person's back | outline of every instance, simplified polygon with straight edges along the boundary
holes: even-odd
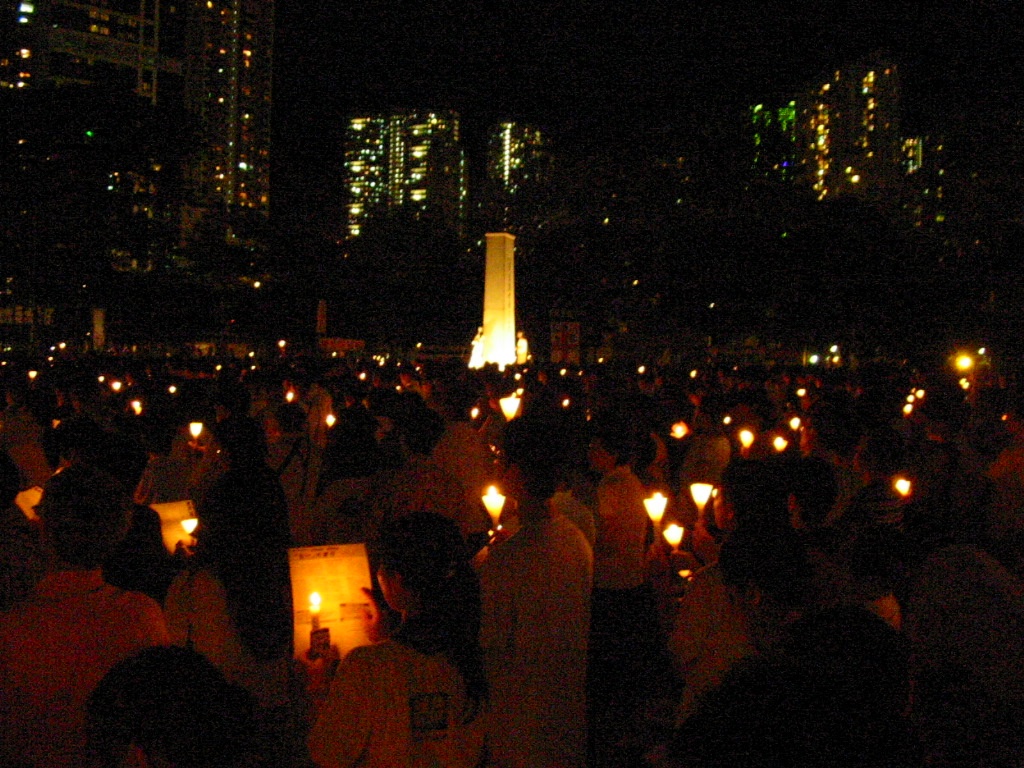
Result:
[[[119,499],[124,492],[108,475],[75,465],[53,479],[47,486],[39,509],[48,542],[55,554],[60,568],[47,574],[27,600],[0,617],[0,764],[7,766],[78,766],[84,764],[86,699],[108,670],[123,659],[147,647],[167,644],[168,638],[162,611],[156,602],[142,594],[121,590],[104,583],[99,566],[126,528],[126,499]]]
[[[586,753],[586,693],[585,684],[593,563],[592,550],[577,527],[561,514],[542,520],[528,522],[514,537],[494,548],[480,569],[483,606],[482,638],[491,692],[493,726],[489,739],[494,766],[583,766]]]

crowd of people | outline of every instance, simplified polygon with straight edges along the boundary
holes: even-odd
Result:
[[[834,369],[701,366],[694,370],[530,367],[468,369],[463,362],[391,365],[370,361],[285,360],[273,372],[226,364],[201,372],[117,358],[2,370],[6,406],[0,418],[0,766],[411,766],[523,768],[700,768],[704,766],[1018,766],[1024,759],[1024,399],[1012,379],[885,366]],[[293,546],[365,543],[373,576],[366,630],[373,641],[340,658],[296,656],[288,551]],[[188,500],[198,511],[194,540],[167,549],[155,505]],[[499,522],[490,519],[480,497],[493,484],[507,497]],[[668,500],[663,520],[644,504],[656,491]],[[507,417],[499,400],[517,390],[521,396],[516,415]],[[678,546],[661,536],[671,522],[684,529]]]

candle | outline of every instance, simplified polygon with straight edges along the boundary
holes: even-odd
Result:
[[[313,631],[320,628],[320,616],[322,605],[322,596],[317,592],[312,592],[309,597],[309,609]]]
[[[516,394],[514,394],[499,400],[500,407],[507,421],[513,420],[518,414],[520,403],[520,397]]]
[[[194,439],[198,439],[202,432],[203,432],[204,426],[202,422],[191,422],[189,425],[189,431],[191,435]]]
[[[904,477],[896,477],[893,484],[895,490],[904,498],[910,495],[912,489],[912,485],[910,480]]]
[[[676,439],[680,440],[686,437],[690,432],[689,426],[684,421],[680,421],[673,424],[671,430],[671,436]]]
[[[800,418],[794,415],[789,421],[789,427],[794,431],[798,431],[802,423]]]
[[[667,498],[660,492],[655,491],[651,497],[644,499],[644,505],[647,513],[655,527],[659,529],[667,504]]]
[[[499,526],[498,524],[506,498],[505,496],[499,493],[497,487],[492,485],[488,487],[486,492],[482,498],[483,503],[492,520],[492,529],[497,530]]]
[[[788,446],[788,442],[785,438],[780,435],[774,438],[773,442],[773,446],[777,452],[781,452],[785,451]]]
[[[336,421],[336,416],[332,413],[328,413],[325,418],[326,427],[331,428],[335,425]]]
[[[713,485],[706,483],[694,483],[690,485],[690,493],[697,507],[699,514],[703,514],[706,505],[711,496],[713,489]]]
[[[745,457],[755,440],[755,435],[750,429],[744,429],[739,432],[738,436],[742,447],[743,454]]]
[[[682,526],[673,523],[666,527],[663,533],[665,540],[671,545],[673,553],[679,553],[679,546],[684,536],[685,530]]]
[[[141,415],[143,410],[142,402],[139,400],[131,400],[130,406],[134,414],[137,416]]]

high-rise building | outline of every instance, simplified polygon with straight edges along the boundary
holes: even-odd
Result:
[[[798,162],[798,112],[796,100],[790,99],[779,105],[758,104],[750,107],[750,120],[753,133],[754,153],[753,169],[756,174],[765,178],[780,181],[790,181],[796,176]]]
[[[189,0],[185,78],[185,108],[193,116],[200,142],[188,164],[186,183],[190,204],[186,211],[186,221],[205,221],[223,233],[228,243],[251,241],[252,230],[269,216],[270,196],[270,127],[274,4],[272,0]]]
[[[346,231],[349,239],[362,234],[368,221],[388,215],[403,213],[414,219],[428,220],[461,233],[466,211],[467,189],[465,156],[460,140],[459,116],[453,111],[397,113],[355,117],[348,122],[345,139],[345,183],[347,195]]]
[[[0,51],[0,88],[25,88],[76,85],[98,85],[126,92],[133,91],[156,104],[161,91],[169,84],[172,93],[180,83],[184,20],[184,6],[180,0],[22,0],[4,0],[0,5],[0,29],[2,44]]]
[[[548,169],[549,157],[546,147],[546,142],[540,130],[533,126],[510,122],[504,122],[492,129],[489,139],[487,171],[490,183],[500,189],[505,195],[514,196],[523,186],[539,180]]]
[[[834,71],[834,75],[797,102],[800,107],[798,133],[801,150],[802,177],[809,183],[819,200],[836,198],[847,194],[874,195],[895,191],[900,184],[902,152],[899,128],[900,95],[896,66],[880,60],[870,60]]]

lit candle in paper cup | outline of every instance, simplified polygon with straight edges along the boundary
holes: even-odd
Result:
[[[690,432],[689,426],[684,421],[680,421],[673,424],[671,428],[671,436],[675,439],[680,440],[686,437]]]
[[[499,520],[505,503],[506,497],[499,492],[496,486],[488,486],[486,493],[482,497],[483,503],[492,521],[492,530],[498,530],[499,526]]]
[[[514,394],[499,400],[500,407],[507,421],[511,421],[518,416],[520,404],[520,397],[516,394]]]
[[[667,504],[667,498],[660,491],[656,491],[649,497],[644,499],[644,506],[649,517],[657,530],[660,530],[660,526],[664,515]]]
[[[684,537],[685,529],[680,525],[673,523],[666,527],[663,533],[665,540],[672,548],[672,554],[679,554],[679,547]]]
[[[309,609],[312,626],[314,630],[319,629],[320,621],[320,616],[322,605],[322,598],[319,592],[312,592],[309,597]]]
[[[335,425],[337,419],[333,413],[328,413],[325,418],[326,427],[331,428]]]
[[[38,375],[38,371],[34,370],[29,370],[27,374],[29,379],[34,381]]]
[[[142,402],[139,400],[131,400],[130,406],[133,412],[136,416],[140,416],[142,414],[143,408]]]
[[[120,392],[123,386],[122,382],[118,380],[115,380],[110,383],[110,388],[116,393]]]
[[[204,424],[201,422],[191,422],[189,425],[189,432],[194,440],[198,440],[204,429]]]
[[[791,430],[796,431],[800,429],[802,423],[801,419],[797,416],[793,416],[788,423]]]
[[[744,429],[739,432],[738,436],[741,447],[741,452],[744,457],[748,456],[749,450],[755,441],[755,436],[752,430]]]
[[[714,486],[708,483],[692,483],[690,486],[690,493],[698,509],[698,513],[703,513],[708,501],[711,497]]]
[[[901,496],[905,498],[910,495],[912,488],[912,484],[910,480],[904,477],[898,477],[894,479],[893,486],[897,493]]]
[[[773,442],[773,446],[777,452],[781,453],[785,451],[789,444],[788,440],[783,436],[779,435],[774,438]]]

